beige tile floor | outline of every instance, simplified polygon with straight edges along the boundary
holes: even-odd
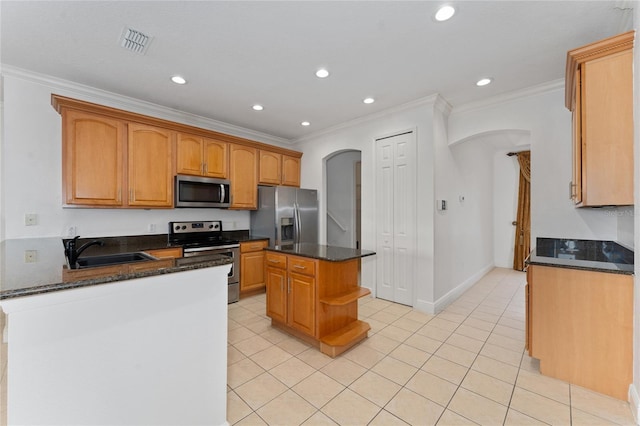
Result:
[[[360,300],[359,313],[372,327],[368,339],[349,351],[334,359],[322,354],[315,348],[271,327],[269,318],[265,314],[265,294],[249,297],[229,306],[228,367],[228,422],[235,425],[448,425],[527,425],[531,424],[580,425],[635,424],[628,404],[574,385],[540,375],[537,361],[524,352],[524,273],[496,268],[436,316],[424,314],[405,306],[369,297]]]

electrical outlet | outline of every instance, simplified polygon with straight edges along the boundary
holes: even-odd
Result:
[[[77,230],[75,226],[71,226],[67,228],[67,236],[70,237],[75,237],[77,232]]]
[[[37,262],[37,250],[25,250],[24,255],[24,259],[25,263],[33,263]]]
[[[37,214],[25,214],[25,226],[32,226],[37,225]]]
[[[148,225],[148,232],[152,233],[156,232],[156,225],[152,223]]]

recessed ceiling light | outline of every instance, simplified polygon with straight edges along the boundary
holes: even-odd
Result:
[[[375,99],[370,97],[369,98],[365,98],[363,101],[363,103],[367,104],[371,104],[375,102]]]
[[[324,69],[321,69],[317,70],[316,75],[317,77],[321,78],[325,78],[329,76],[329,71],[323,68]]]
[[[181,76],[177,75],[173,76],[172,75],[171,79],[174,83],[179,84],[181,85],[186,84],[186,79]]]
[[[492,81],[492,79],[490,78],[483,78],[479,80],[476,83],[477,86],[485,86],[491,83]]]
[[[445,21],[451,18],[455,13],[455,9],[453,6],[447,5],[443,5],[445,6],[440,7],[436,13],[434,18],[438,21]]]
[[[301,122],[301,125],[304,126],[309,126],[310,124],[310,122],[306,121]]]
[[[253,109],[257,111],[261,111],[265,108],[262,105],[256,104],[252,106]]]

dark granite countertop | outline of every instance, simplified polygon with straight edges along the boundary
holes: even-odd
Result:
[[[0,300],[107,283],[131,279],[229,264],[233,261],[224,255],[205,262],[183,264],[179,261],[175,261],[172,267],[148,271],[141,271],[105,277],[86,279],[68,282],[63,282],[63,270],[66,266],[66,260],[64,254],[63,238],[56,237],[47,238],[32,238],[8,240],[0,242]],[[149,250],[154,249],[167,248],[167,237],[160,235],[124,237],[105,237],[95,238],[105,241],[105,246],[91,246],[82,254],[88,256]],[[36,262],[30,263],[25,262],[25,250],[34,250],[36,254]],[[79,243],[93,240],[93,238],[79,239]]]
[[[533,265],[551,266],[611,273],[634,274],[634,251],[616,242],[610,241],[569,239],[561,238],[536,238],[536,246],[525,263]]]
[[[264,250],[274,251],[294,255],[322,260],[337,262],[349,260],[368,256],[375,255],[374,251],[356,249],[334,246],[323,245],[308,243],[303,243],[299,244],[274,246],[269,246]]]

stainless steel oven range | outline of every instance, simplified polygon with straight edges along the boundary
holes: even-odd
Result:
[[[170,246],[183,246],[183,258],[177,260],[178,264],[182,265],[204,261],[208,258],[214,258],[221,255],[230,257],[234,260],[228,278],[228,303],[238,302],[239,298],[239,241],[223,238],[221,221],[200,221],[198,222],[169,222],[168,242]]]

